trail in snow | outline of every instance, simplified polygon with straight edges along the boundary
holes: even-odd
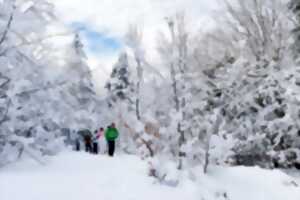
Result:
[[[182,175],[180,183],[177,187],[170,187],[165,185],[155,184],[155,180],[147,176],[147,163],[135,156],[121,155],[111,158],[104,155],[91,155],[83,153],[67,152],[49,159],[47,166],[42,166],[30,160],[23,161],[6,167],[0,170],[0,200],[87,200],[91,199],[116,200],[146,200],[150,199],[179,200],[185,199],[190,200],[217,200],[221,199],[240,200],[300,200],[300,187],[296,187],[291,184],[292,178],[279,171],[270,171],[257,168],[247,168],[243,167],[231,168],[216,168],[210,171],[208,175],[201,174],[200,168],[193,171],[194,177],[197,177],[197,181],[193,181],[186,177],[191,177],[191,173],[186,172]]]

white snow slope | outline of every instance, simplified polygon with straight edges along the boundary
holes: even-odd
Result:
[[[152,178],[147,176],[147,163],[134,156],[124,155],[117,155],[113,159],[103,155],[89,155],[84,153],[66,152],[49,159],[47,165],[43,166],[38,164],[31,160],[28,160],[13,164],[0,169],[0,200],[94,200],[98,199],[107,200],[152,200],[156,199],[169,200],[217,200],[221,199],[236,200],[300,200],[300,185],[299,180],[293,180],[293,178],[279,171],[272,171],[255,168],[238,167],[232,168],[217,168],[211,169],[209,175],[203,175],[199,169],[194,169],[193,173],[198,175],[191,176],[191,172],[182,173],[180,184],[176,187],[172,187],[158,183]],[[195,177],[192,180],[187,177]]]

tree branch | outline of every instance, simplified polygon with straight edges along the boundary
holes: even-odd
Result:
[[[47,90],[55,88],[59,86],[61,86],[67,84],[67,81],[64,81],[60,82],[56,84],[48,84],[42,87],[30,89],[28,90],[26,90],[16,94],[16,96],[20,96],[26,94],[32,94],[43,90]]]
[[[6,38],[9,30],[10,30],[11,25],[13,20],[14,14],[15,7],[14,9],[10,15],[9,19],[3,34],[2,33],[2,37],[0,39],[0,46],[2,45]]]
[[[59,33],[51,35],[48,35],[43,38],[40,38],[32,41],[28,41],[28,40],[17,33],[15,31],[15,34],[19,36],[22,40],[24,42],[21,42],[21,43],[10,46],[0,52],[0,56],[2,56],[4,55],[9,51],[13,49],[20,48],[18,47],[28,46],[41,43],[46,40],[53,38],[63,36],[67,36],[71,34],[67,33]]]
[[[0,88],[5,87],[11,80],[11,79],[5,76],[3,76],[0,72],[0,78],[4,79],[5,80],[0,86]]]
[[[149,152],[151,157],[154,157],[155,154],[151,146],[150,142],[148,142],[144,139],[137,133],[135,133],[135,131],[125,122],[123,122],[124,127],[128,129],[130,133],[135,137],[132,138],[140,139],[141,142],[145,145]]]

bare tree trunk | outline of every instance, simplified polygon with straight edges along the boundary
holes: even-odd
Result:
[[[207,141],[207,145],[205,151],[205,161],[203,169],[203,173],[206,174],[208,170],[209,163],[209,159],[210,153],[209,154],[210,146],[210,141]]]
[[[178,134],[180,134],[178,142],[178,150],[179,148],[178,155],[178,160],[179,158],[177,169],[181,170],[183,167],[183,157],[185,157],[185,155],[182,151],[181,153],[181,146],[184,144],[185,140],[184,132],[181,128],[181,124],[179,121],[177,125],[177,130]],[[180,112],[180,103],[178,91],[177,81],[175,77],[176,73],[175,72],[174,65],[172,62],[171,67],[171,71],[172,85],[174,96],[175,108],[177,112]]]
[[[211,139],[212,135],[218,135],[218,134],[220,127],[220,126],[222,122],[222,118],[220,114],[218,113],[217,112],[216,120],[213,125],[213,127],[211,131],[213,132],[211,133],[209,133],[209,135],[206,140],[206,144],[205,148],[206,146],[205,153],[205,161],[203,169],[204,174],[205,173],[207,173],[209,164],[210,151],[211,145],[210,147]]]
[[[185,105],[185,101],[184,99],[182,103],[179,97],[180,93],[178,85],[178,81],[176,79],[176,69],[178,69],[180,73],[184,76],[186,64],[185,65],[185,61],[183,58],[187,51],[186,50],[186,43],[185,45],[186,40],[181,40],[184,39],[180,37],[182,37],[181,33],[179,33],[178,37],[179,44],[177,44],[177,36],[175,33],[175,22],[171,20],[167,22],[171,33],[172,43],[172,58],[174,58],[174,54],[177,49],[178,49],[179,53],[180,54],[178,59],[172,61],[170,65],[170,73],[172,81],[172,85],[174,96],[175,108],[178,113],[180,112],[184,115],[183,110]],[[184,152],[181,151],[181,147],[185,142],[185,137],[181,122],[178,122],[177,127],[177,133],[179,134],[178,145],[178,160],[179,160],[177,169],[178,168],[180,171],[183,167],[183,158],[186,156]],[[184,24],[176,24],[176,26],[183,26],[184,28]],[[184,23],[184,21],[179,21],[179,23]],[[176,64],[176,68],[175,70],[175,66]]]
[[[140,109],[140,80],[138,80],[137,87],[137,92],[136,96],[137,95],[135,104],[136,108],[136,114],[137,120],[141,121],[139,120],[141,120]]]
[[[139,120],[141,120],[140,112],[140,108],[139,104],[140,106],[140,101],[138,97],[136,100],[136,114],[137,120],[141,121]]]
[[[178,113],[180,109],[180,106],[178,94],[177,82],[175,77],[176,73],[175,72],[174,65],[172,62],[171,67],[171,71],[172,85],[174,96],[173,98],[175,103],[175,108]]]
[[[136,59],[137,67],[138,81],[137,86],[136,91],[137,89],[136,108],[136,116],[139,121],[141,120],[140,105],[140,95],[141,83],[143,75],[143,73],[140,59],[137,56]]]
[[[181,148],[182,146],[186,141],[184,132],[181,127],[182,126],[180,122],[178,124],[177,130],[180,135],[179,140],[179,161],[178,168],[179,170],[183,169],[183,160],[185,156],[186,158],[186,153],[181,151]]]

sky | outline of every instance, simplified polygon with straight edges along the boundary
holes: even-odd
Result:
[[[56,6],[57,15],[61,21],[76,31],[79,31],[81,38],[85,46],[85,50],[88,56],[88,63],[94,73],[94,77],[102,80],[97,80],[97,84],[102,87],[105,81],[104,79],[108,78],[113,63],[116,62],[118,54],[123,51],[125,47],[124,38],[129,25],[137,25],[143,28],[143,44],[147,51],[147,55],[151,60],[155,59],[153,53],[155,50],[157,32],[163,30],[166,25],[165,21],[165,17],[172,16],[179,12],[184,12],[186,15],[192,29],[204,29],[212,24],[210,16],[212,12],[217,6],[216,0],[83,0],[48,0]]]

